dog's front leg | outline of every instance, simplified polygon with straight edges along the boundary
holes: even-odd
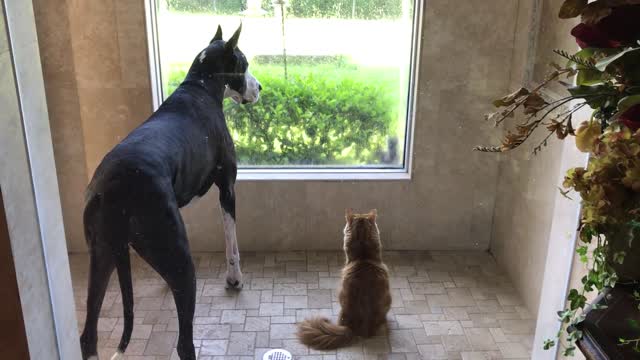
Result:
[[[242,278],[242,273],[240,267],[240,258],[237,241],[236,232],[235,199],[234,185],[232,183],[220,187],[220,203],[223,216],[223,221],[225,238],[227,269],[225,278],[226,282],[225,288],[229,289],[241,289],[243,285]]]

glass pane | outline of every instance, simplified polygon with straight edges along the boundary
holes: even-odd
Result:
[[[229,38],[242,20],[243,27],[239,46],[248,58],[251,72],[264,87],[259,102],[252,105],[238,105],[229,100],[225,100],[225,114],[236,145],[239,164],[243,167],[293,167],[402,168],[404,164],[413,23],[413,0],[159,0],[157,18],[163,93],[166,99],[182,81],[193,59],[210,41],[218,24],[222,26],[224,39]]]

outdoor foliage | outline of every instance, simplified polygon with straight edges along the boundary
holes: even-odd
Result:
[[[637,243],[640,232],[640,108],[640,28],[636,25],[640,16],[640,0],[564,0],[558,16],[562,19],[580,17],[582,21],[572,29],[571,34],[582,49],[574,54],[559,50],[554,51],[568,62],[564,65],[551,64],[554,69],[543,83],[531,89],[524,88],[493,102],[500,110],[485,117],[499,125],[519,109],[523,110],[525,120],[507,133],[500,146],[479,146],[476,150],[487,152],[503,152],[518,148],[538,129],[545,128],[549,132],[543,141],[534,148],[534,152],[540,151],[552,135],[562,140],[574,135],[576,148],[591,155],[588,167],[570,169],[565,176],[563,196],[572,191],[579,193],[582,207],[579,232],[581,244],[577,248],[577,252],[587,271],[580,287],[569,292],[567,309],[558,312],[559,319],[567,329],[566,336],[558,335],[566,356],[573,355],[576,349],[575,342],[584,335],[573,326],[584,320],[588,293],[616,286],[621,280],[628,285],[637,285],[640,280],[640,270],[637,265],[640,258],[640,248]],[[566,87],[568,95],[555,101],[545,97],[542,90],[552,82],[558,82]],[[582,108],[592,109],[591,116],[574,129],[572,122],[574,114]],[[629,339],[619,339],[620,345],[630,345],[634,351],[640,352],[640,332],[631,328],[639,336]],[[550,339],[544,342],[544,349],[555,347],[555,340]],[[564,77],[571,79],[573,83],[562,81]]]
[[[375,19],[398,18],[402,15],[402,0],[289,0],[288,17],[305,18],[340,18]],[[173,11],[194,12],[207,12],[222,15],[236,15],[247,8],[247,0],[166,0],[168,8]],[[262,0],[262,8],[272,15],[273,11],[272,0]]]
[[[166,3],[169,10],[175,11],[199,13],[204,12],[209,12],[221,15],[236,15],[246,9],[247,0],[166,0]]]
[[[236,146],[239,162],[244,165],[341,165],[366,164],[395,161],[398,154],[388,154],[387,143],[397,144],[397,139],[387,139],[388,134],[395,134],[398,117],[394,88],[390,89],[388,82],[364,81],[352,75],[353,71],[343,73],[314,71],[304,68],[293,69],[287,81],[280,73],[268,67],[252,66],[252,73],[261,81],[263,88],[259,102],[252,105],[237,105],[227,99],[225,103],[225,112]],[[184,70],[170,72],[168,90],[171,93],[186,75]]]
[[[290,0],[290,12],[294,17],[305,18],[315,17],[326,18],[345,18],[370,19],[399,18],[402,14],[402,0],[302,0]]]

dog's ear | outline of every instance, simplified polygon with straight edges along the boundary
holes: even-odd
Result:
[[[216,32],[213,38],[210,42],[211,43],[213,43],[215,41],[221,40],[223,39],[222,34],[222,30],[220,25],[219,24]]]
[[[349,208],[345,210],[345,218],[348,224],[351,225],[355,217],[351,208]]]
[[[374,221],[376,220],[377,216],[377,211],[376,209],[372,209],[369,213],[367,217],[369,220]]]
[[[237,48],[238,42],[242,27],[242,22],[239,27],[228,41],[226,42],[225,47],[225,51],[228,52],[232,52]]]

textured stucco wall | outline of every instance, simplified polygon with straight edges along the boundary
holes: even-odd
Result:
[[[497,157],[471,152],[472,146],[496,141],[495,130],[481,119],[490,99],[508,88],[518,2],[512,1],[476,1],[452,3],[446,0],[429,0],[425,5],[413,162],[413,177],[410,181],[308,182],[265,181],[261,182],[241,182],[237,185],[239,238],[243,250],[280,249],[339,249],[344,207],[362,209],[377,207],[384,246],[396,249],[488,249],[492,224],[498,166]],[[68,242],[71,251],[85,250],[81,227],[82,191],[100,158],[123,136],[148,116],[150,107],[146,38],[142,0],[130,1],[88,2],[76,0],[56,1],[34,0],[35,4],[49,105]],[[208,196],[184,211],[193,250],[219,250],[223,248],[222,226],[217,203],[217,190],[213,189]]]
[[[33,0],[52,133],[67,240],[71,251],[84,249],[84,235],[82,227],[82,212],[84,204],[84,190],[93,171],[104,154],[124,135],[151,113],[151,100],[147,60],[144,11],[143,1],[131,1]]]
[[[562,146],[573,146],[570,139],[566,142],[560,142],[553,137],[549,142],[549,146],[536,156],[532,154],[533,146],[537,145],[546,134],[542,130],[537,137],[530,139],[529,144],[513,152],[502,155],[499,171],[491,250],[500,265],[505,268],[532,313],[536,314],[538,310],[552,221],[567,221],[567,226],[574,227],[573,219],[552,219],[557,190],[561,185],[565,169],[560,167]],[[531,80],[534,85],[543,80],[549,70],[548,64],[552,61],[561,61],[551,50],[558,48],[572,50],[576,48],[575,42],[568,34],[574,22],[556,18],[560,3],[549,0],[530,1],[520,0],[518,23],[516,30],[516,44],[512,69],[511,91],[523,85],[523,81]],[[547,95],[556,98],[562,89],[554,86]],[[508,126],[524,119],[515,119]]]

